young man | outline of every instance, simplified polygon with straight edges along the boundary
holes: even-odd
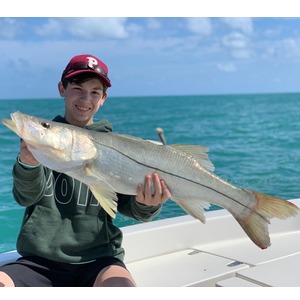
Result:
[[[0,267],[0,286],[135,286],[135,281],[123,263],[124,251],[121,246],[122,240],[122,231],[114,225],[112,219],[99,204],[85,185],[62,173],[58,173],[40,165],[27,148],[26,144],[22,141],[19,155],[13,169],[13,194],[16,201],[26,209],[22,226],[17,242],[17,250],[23,256],[17,261]],[[94,123],[93,118],[107,98],[107,88],[111,86],[106,65],[95,56],[86,54],[73,57],[67,66],[58,85],[59,94],[65,99],[65,110],[64,117],[60,116],[55,117],[54,121],[70,124],[92,130],[107,132],[113,131],[110,122],[104,121]],[[137,188],[137,196],[118,195],[118,211],[127,216],[143,221],[149,221],[160,212],[161,206],[171,195],[165,183],[154,173],[141,178],[141,183]],[[156,192],[152,195],[150,187],[153,183]]]

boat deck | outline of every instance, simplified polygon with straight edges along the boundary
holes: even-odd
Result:
[[[272,245],[268,249],[262,250],[252,243],[238,224],[226,210],[220,210],[207,213],[207,221],[205,225],[189,216],[168,219],[124,228],[124,246],[126,250],[126,262],[129,269],[140,286],[156,287],[161,286],[166,287],[177,286],[210,286],[227,287],[272,286],[277,287],[300,286],[300,215],[286,220],[271,220],[270,233]],[[300,199],[291,201],[300,206]]]

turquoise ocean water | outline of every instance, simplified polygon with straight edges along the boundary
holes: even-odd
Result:
[[[147,139],[157,140],[156,127],[163,127],[168,144],[176,143],[205,145],[210,148],[209,156],[215,167],[215,173],[224,179],[238,186],[252,189],[287,199],[300,198],[299,180],[300,176],[300,94],[258,94],[255,95],[182,96],[155,97],[109,98],[98,113],[97,119],[105,118],[113,123],[115,132],[128,134]],[[12,186],[11,170],[19,149],[19,138],[0,123],[0,220],[1,224],[0,235],[0,253],[14,249],[17,235],[21,224],[24,209],[14,202],[11,192]],[[64,112],[64,103],[62,99],[25,99],[23,100],[0,100],[0,118],[9,118],[10,113],[18,111],[48,119],[52,119],[56,115]],[[175,204],[169,199],[157,219],[168,218],[186,214]],[[132,220],[118,215],[115,221],[119,226],[123,226],[137,223]]]

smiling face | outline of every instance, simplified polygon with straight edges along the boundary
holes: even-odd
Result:
[[[107,97],[107,94],[104,87],[103,83],[99,79],[95,77],[82,82],[76,82],[72,81],[68,83],[65,88],[61,82],[58,85],[59,91],[61,96],[65,98],[65,118],[70,124],[82,127],[89,125],[93,123],[93,117],[101,106],[102,106]]]

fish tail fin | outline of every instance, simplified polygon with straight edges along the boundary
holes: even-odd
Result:
[[[250,214],[244,219],[239,219],[235,216],[236,219],[246,233],[249,237],[256,245],[262,249],[265,249],[271,245],[270,240],[268,228],[269,223],[271,218],[285,219],[297,215],[299,211],[298,207],[292,203],[288,201],[261,193],[253,191],[248,190],[246,191],[253,194],[257,202],[257,203]]]

